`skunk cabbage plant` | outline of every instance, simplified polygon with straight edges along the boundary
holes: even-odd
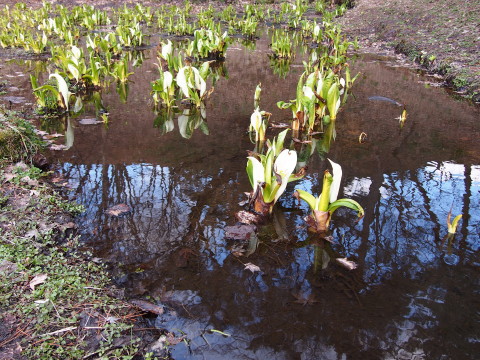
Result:
[[[253,190],[250,201],[254,203],[254,210],[258,213],[265,215],[271,213],[274,205],[285,190],[288,182],[300,179],[304,174],[293,174],[297,163],[297,154],[295,150],[283,149],[283,144],[287,129],[278,135],[278,139],[274,139],[272,143],[268,142],[269,149],[265,155],[249,156],[246,169]]]
[[[252,114],[250,120],[249,132],[255,131],[255,142],[261,142],[265,141],[265,134],[266,130],[271,114],[265,111],[261,111],[257,107]]]
[[[305,191],[296,188],[295,196],[300,199],[306,201],[309,205],[312,211],[306,220],[312,231],[320,233],[323,233],[327,231],[332,215],[338,208],[343,206],[355,210],[360,218],[364,216],[364,211],[360,204],[351,199],[337,199],[341,181],[342,174],[342,170],[340,165],[328,159],[333,167],[333,176],[327,169],[324,174],[322,192],[320,196],[316,197]]]

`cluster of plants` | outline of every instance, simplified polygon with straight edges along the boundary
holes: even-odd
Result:
[[[187,55],[199,58],[206,58],[219,60],[225,58],[225,53],[229,44],[232,41],[229,37],[227,32],[221,33],[207,29],[202,29],[194,31],[194,39],[189,43],[187,51]]]
[[[264,5],[246,4],[243,13],[237,13],[231,5],[218,12],[210,5],[194,14],[192,5],[187,1],[182,8],[166,5],[152,9],[138,4],[134,7],[123,6],[109,13],[86,5],[68,10],[60,5],[45,4],[37,10],[31,10],[20,4],[4,10],[6,25],[0,40],[14,33],[31,35],[31,39],[37,39],[39,52],[48,50],[56,66],[50,73],[47,81],[42,84],[32,74],[31,81],[40,109],[45,113],[79,112],[83,107],[84,100],[108,85],[112,81],[117,82],[117,91],[124,102],[128,94],[128,81],[131,71],[132,50],[144,45],[148,35],[145,31],[163,31],[169,34],[194,36],[182,50],[175,50],[170,39],[161,43],[159,53],[159,78],[152,83],[152,95],[157,115],[155,125],[167,132],[172,130],[175,117],[182,136],[189,138],[197,127],[207,134],[205,102],[219,77],[226,74],[225,68],[216,61],[224,58],[233,33],[242,34],[245,39],[255,39],[258,26],[263,23],[273,23],[289,28],[299,29],[303,40],[313,44],[309,58],[304,63],[305,70],[298,82],[296,98],[287,102],[279,101],[278,106],[292,111],[292,128],[295,136],[301,131],[310,136],[322,131],[326,140],[310,139],[309,145],[299,154],[303,163],[316,145],[327,153],[330,141],[335,135],[335,123],[341,104],[345,102],[349,90],[355,79],[351,79],[347,62],[347,51],[354,43],[347,41],[331,20],[341,14],[345,7],[329,10],[324,1],[318,1],[313,8],[305,0],[296,0],[292,3],[284,2],[277,11]],[[292,149],[284,153],[283,145],[286,132],[266,144],[266,153],[262,155],[263,146],[257,146],[258,155],[249,157],[250,177],[257,201],[267,204],[268,212],[284,190],[294,169],[279,170],[284,159],[293,159]],[[281,77],[286,75],[295,52],[296,39],[284,30],[275,30],[272,35],[272,67]],[[264,141],[270,113],[260,110],[257,103],[251,122],[251,130],[255,132],[255,140],[259,143]],[[322,16],[320,22],[309,20],[305,15],[313,9]],[[0,45],[9,47],[22,46],[28,50],[24,43],[11,41]],[[265,179],[266,186],[260,188],[255,186],[255,179]],[[132,62],[141,65],[140,55]],[[207,91],[208,78],[213,86]],[[85,46],[80,46],[81,38],[85,38]],[[277,176],[281,170],[286,177]],[[264,173],[260,177],[260,165]],[[21,35],[10,37],[17,40]]]
[[[271,140],[266,139],[266,131],[270,115],[257,107],[251,117],[249,131],[255,133],[255,149],[248,157],[246,171],[252,188],[248,203],[253,212],[261,216],[267,216],[272,213],[274,205],[285,191],[288,183],[302,178],[305,174],[305,160],[300,161],[293,141],[289,149],[284,148],[286,137],[290,129],[284,130]],[[337,199],[340,187],[342,172],[341,166],[329,159],[333,172],[333,176],[328,169],[324,173],[322,191],[318,197],[298,188],[294,194],[297,198],[306,201],[311,209],[311,213],[306,219],[310,230],[321,235],[326,235],[333,214],[339,207],[345,207],[355,210],[361,218],[365,210],[353,199]],[[258,106],[261,89],[258,85],[254,97],[254,103]]]
[[[178,125],[181,135],[185,138],[191,138],[194,129],[200,128],[207,135],[208,129],[206,122],[206,101],[214,89],[214,85],[220,77],[228,77],[224,62],[211,60],[192,63],[184,59],[183,51],[175,50],[172,42],[169,40],[161,45],[161,49],[158,53],[158,63],[159,78],[151,84],[152,89],[151,93],[155,104],[155,111],[157,115],[155,122],[155,127],[161,127],[164,133],[172,131],[174,127],[174,119],[177,114]],[[212,87],[207,91],[207,81],[211,81]]]

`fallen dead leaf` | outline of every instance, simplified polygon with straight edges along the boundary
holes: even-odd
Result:
[[[61,150],[65,150],[66,148],[66,146],[61,144],[54,144],[50,146],[50,150],[57,151]]]
[[[34,197],[38,197],[40,194],[41,193],[37,190],[30,190],[30,196]]]
[[[309,144],[313,142],[309,140],[301,140],[297,138],[293,138],[292,140],[297,143],[304,144]]]
[[[258,266],[253,264],[254,263],[247,263],[243,265],[245,265],[244,271],[245,270],[249,270],[253,273],[257,272],[256,271],[260,272],[261,270]]]
[[[11,180],[15,177],[15,175],[11,173],[4,173],[3,176],[5,180],[5,182],[9,182]]]
[[[273,128],[286,128],[290,127],[290,125],[285,123],[272,123],[274,122],[270,123],[270,127]]]
[[[156,305],[144,300],[135,300],[135,299],[130,301],[130,303],[136,306],[142,310],[148,312],[153,313],[159,315],[163,315],[164,311],[163,307]]]
[[[47,134],[43,136],[44,139],[48,139],[49,140],[65,136],[63,134],[55,133],[53,134]]]
[[[185,336],[177,337],[176,338],[174,333],[167,333],[166,338],[168,344],[174,346],[172,345],[176,345],[181,342],[187,337]]]
[[[35,290],[35,286],[40,284],[44,283],[48,276],[47,274],[39,274],[35,276],[29,283],[30,288],[34,291]]]
[[[48,132],[40,130],[36,130],[35,132],[40,136],[43,136],[48,135]]]

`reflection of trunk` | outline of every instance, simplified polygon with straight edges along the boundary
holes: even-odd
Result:
[[[381,198],[380,192],[380,188],[383,182],[383,178],[381,172],[375,172],[370,187],[369,195],[366,199],[368,202],[365,208],[365,213],[363,221],[363,227],[361,233],[362,241],[358,249],[358,258],[359,262],[365,264],[369,248],[368,242],[370,237],[370,224],[374,224],[379,218],[379,210]]]
[[[417,188],[424,200],[424,205],[425,209],[429,215],[431,220],[434,225],[435,223],[434,229],[435,235],[435,239],[440,239],[441,224],[443,225],[444,223],[438,219],[436,215],[431,209],[430,203],[428,195],[418,178],[418,173],[419,169],[417,171],[413,172],[411,177],[413,182],[414,180],[417,185]]]
[[[471,169],[472,165],[464,164],[465,172],[465,181],[464,179],[465,187],[465,192],[463,198],[463,203],[462,214],[463,214],[461,227],[462,241],[460,246],[462,257],[464,257],[467,246],[468,229],[470,217],[470,200],[472,196],[472,178]]]

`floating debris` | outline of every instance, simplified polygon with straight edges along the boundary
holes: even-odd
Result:
[[[380,96],[372,96],[368,98],[368,100],[373,101],[379,101],[388,102],[394,104],[398,106],[403,106],[403,105],[395,100],[386,97]]]
[[[355,262],[351,261],[346,258],[336,258],[335,260],[338,264],[342,266],[348,270],[353,270],[357,268],[358,266]]]

